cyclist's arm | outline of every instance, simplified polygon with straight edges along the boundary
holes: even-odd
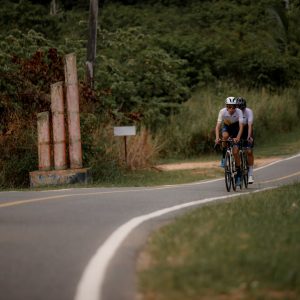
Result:
[[[215,128],[216,143],[218,143],[220,139],[220,133],[221,127],[223,120],[223,118],[224,108],[220,110],[218,114],[216,127]]]
[[[220,138],[220,132],[221,126],[221,122],[217,122],[215,129],[216,142],[218,142]]]
[[[253,123],[254,117],[252,109],[248,108],[248,137],[247,135],[248,140],[252,139],[253,135]]]
[[[247,138],[248,140],[253,137],[253,123],[248,123],[248,134]]]
[[[236,141],[239,142],[240,141],[243,130],[243,123],[241,122],[239,122],[239,131],[236,137]]]
[[[238,142],[239,142],[241,138],[243,130],[243,115],[242,111],[238,109],[237,112],[238,110],[239,120],[239,130],[237,135],[235,139],[237,143]]]

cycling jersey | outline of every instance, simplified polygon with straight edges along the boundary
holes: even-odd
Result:
[[[237,137],[239,130],[239,124],[244,122],[243,121],[243,114],[241,110],[237,108],[235,110],[232,115],[228,112],[227,108],[224,108],[219,111],[219,113],[217,121],[219,124],[223,123],[222,132],[226,131],[229,135],[230,136],[234,138]]]
[[[222,123],[223,121],[223,124],[229,126],[237,122],[239,123],[243,123],[243,114],[241,110],[237,108],[236,108],[234,113],[232,115],[228,112],[227,108],[220,109],[217,121],[218,123]]]
[[[246,124],[253,124],[253,112],[250,108],[246,108],[242,111],[243,115],[243,122],[244,126]]]

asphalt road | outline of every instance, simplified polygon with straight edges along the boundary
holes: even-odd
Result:
[[[44,191],[0,192],[0,300],[97,300],[134,300],[136,292],[136,279],[135,275],[136,259],[150,232],[157,227],[190,209],[215,201],[219,201],[242,194],[250,193],[294,182],[300,182],[300,154],[255,170],[255,183],[245,190],[227,193],[223,178],[189,184],[143,188],[90,188]]]

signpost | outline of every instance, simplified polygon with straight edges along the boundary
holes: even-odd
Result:
[[[132,136],[136,135],[136,126],[117,126],[119,127],[114,127],[114,136],[123,136],[124,138],[124,142],[125,158],[125,162],[127,166],[127,136]]]

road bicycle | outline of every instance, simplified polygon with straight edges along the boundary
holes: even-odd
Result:
[[[227,191],[230,192],[231,188],[235,191],[236,191],[236,177],[237,173],[234,156],[233,153],[233,148],[235,144],[232,139],[227,139],[229,140],[220,140],[221,143],[225,144],[226,150],[224,165],[224,169],[225,183]]]
[[[224,171],[225,183],[227,191],[230,192],[231,188],[235,191],[237,186],[236,183],[237,170],[236,168],[235,159],[233,153],[233,147],[238,145],[239,151],[239,155],[241,163],[240,165],[241,171],[241,181],[239,185],[240,189],[243,189],[243,183],[246,189],[248,186],[248,168],[249,170],[247,158],[246,147],[244,147],[245,141],[241,140],[238,144],[234,143],[233,139],[229,138],[228,140],[220,140],[220,144],[221,143],[225,144],[226,150],[224,165]]]

